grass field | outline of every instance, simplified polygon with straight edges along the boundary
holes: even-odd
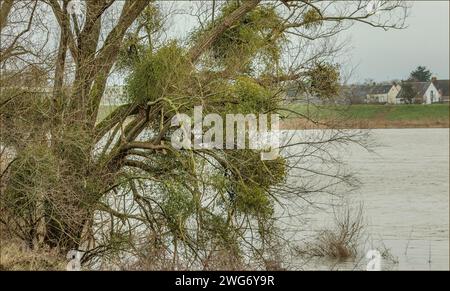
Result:
[[[288,124],[287,128],[296,127],[302,127],[301,120],[306,118],[296,115],[294,111],[317,121],[328,121],[333,120],[348,121],[341,126],[351,127],[374,128],[391,128],[414,127],[448,127],[449,121],[449,104],[420,105],[416,104],[410,105],[365,105],[337,106],[309,106],[297,104],[286,106],[288,110],[284,116],[288,118],[285,124]]]
[[[388,120],[397,120],[434,119],[449,119],[449,104],[417,105],[418,104],[409,105],[394,105],[390,106],[384,105],[362,105],[340,106],[310,106],[295,104],[286,107],[289,109],[304,114],[308,114],[312,115],[323,118],[331,117],[337,115],[345,116],[360,119],[373,119],[382,117]],[[287,116],[292,117],[296,115],[293,113],[288,113]]]
[[[345,106],[341,105],[337,106],[309,106],[298,104],[293,104],[285,107],[288,111],[282,111],[282,115],[287,118],[283,123],[285,128],[304,128],[304,122],[305,118],[295,113],[299,113],[313,120],[320,121],[324,121],[337,120],[341,122],[342,127],[379,128],[393,128],[430,127],[449,127],[449,110],[450,106],[446,104],[420,105],[412,104],[414,105],[357,105]],[[110,106],[101,106],[98,115],[98,122],[109,115],[117,106],[112,105]]]

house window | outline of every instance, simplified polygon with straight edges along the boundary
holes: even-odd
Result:
[[[434,103],[434,97],[435,95],[433,90],[432,89],[430,93],[431,97],[431,103]]]

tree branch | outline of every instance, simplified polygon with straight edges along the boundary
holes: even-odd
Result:
[[[209,49],[220,36],[229,28],[235,23],[241,19],[250,11],[256,7],[262,0],[249,0],[245,2],[229,15],[219,24],[216,26],[206,35],[193,47],[189,50],[189,57],[192,63],[195,63],[202,54]]]

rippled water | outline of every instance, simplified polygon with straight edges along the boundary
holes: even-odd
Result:
[[[353,202],[362,202],[364,206],[364,216],[367,224],[366,231],[367,240],[364,248],[388,249],[394,260],[384,261],[384,268],[404,270],[449,270],[449,129],[382,129],[371,131],[371,135],[377,144],[373,152],[369,152],[355,145],[347,145],[344,156],[348,168],[353,171],[362,183],[360,188],[349,195]],[[310,211],[305,229],[318,230],[330,223],[332,218],[330,207],[325,207],[321,210]],[[329,261],[315,261],[304,265],[305,269],[353,268],[356,262],[336,263]]]

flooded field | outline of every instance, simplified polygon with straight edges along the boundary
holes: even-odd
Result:
[[[449,270],[449,129],[381,129],[371,131],[370,135],[377,145],[370,152],[356,145],[345,146],[345,152],[341,157],[349,168],[361,182],[359,189],[348,193],[347,197],[355,204],[362,204],[365,223],[365,240],[361,251],[366,252],[371,249],[377,249],[381,252],[388,251],[390,259],[383,262],[382,268],[404,270]],[[300,241],[331,224],[333,216],[332,198],[316,197],[321,204],[321,209],[311,208],[306,211],[304,231],[299,232],[295,237]],[[363,252],[360,261],[335,262],[328,260],[313,260],[302,265],[303,269],[336,269],[365,268],[367,262]]]

